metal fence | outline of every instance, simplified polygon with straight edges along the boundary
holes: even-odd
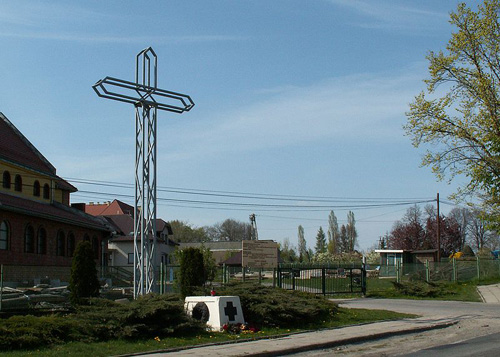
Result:
[[[440,281],[457,282],[461,281],[482,280],[496,278],[500,278],[500,260],[496,259],[482,259],[478,257],[471,259],[452,259],[448,261],[419,263],[415,264],[397,264],[393,266],[381,266],[379,276],[382,278],[394,278],[398,281],[407,280],[420,280],[430,282]]]
[[[290,290],[296,290],[318,294],[328,295],[341,294],[366,293],[366,270],[363,264],[350,263],[352,264],[281,264],[277,270],[277,286]]]

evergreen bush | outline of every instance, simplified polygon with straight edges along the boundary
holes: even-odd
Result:
[[[233,283],[226,286],[219,291],[217,295],[232,295],[239,296],[242,306],[243,313],[246,321],[252,325],[285,328],[304,327],[322,321],[329,320],[333,317],[337,310],[337,305],[322,296],[315,295],[308,293],[297,291],[290,291],[261,285],[254,283]]]
[[[70,299],[73,305],[84,303],[89,297],[95,297],[99,295],[99,281],[97,275],[97,270],[93,251],[90,242],[86,241],[82,241],[77,245],[73,259],[69,286],[70,294]]]
[[[193,294],[193,290],[197,287],[204,286],[206,274],[205,272],[203,252],[200,249],[191,247],[181,250],[179,254],[180,258],[180,271],[179,278],[180,292],[183,298]]]

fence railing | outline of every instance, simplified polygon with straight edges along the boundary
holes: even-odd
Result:
[[[428,282],[437,281],[446,281],[453,282],[487,279],[500,277],[500,260],[496,259],[482,259],[478,257],[473,259],[452,259],[448,261],[434,262],[427,261],[423,263],[402,264],[399,262],[393,266],[381,266],[379,274],[380,278],[394,278],[398,281],[411,279],[416,280],[423,280]]]

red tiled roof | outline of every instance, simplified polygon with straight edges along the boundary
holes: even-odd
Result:
[[[7,161],[48,175],[54,177],[59,188],[72,192],[76,192],[78,190],[66,181],[56,175],[56,169],[14,125],[6,118],[4,114],[0,112],[0,158]]]
[[[111,202],[108,202],[100,204],[86,204],[85,208],[85,212],[94,216],[107,215],[107,216],[116,215],[124,215],[122,214],[130,215],[134,215],[134,207],[131,206],[125,203],[115,199]]]
[[[56,170],[50,163],[29,141],[1,112],[0,114],[0,131],[2,140],[0,140],[0,156],[7,160],[51,175],[55,175]]]
[[[105,231],[111,231],[105,221],[99,218],[88,215],[83,212],[56,202],[49,204],[10,195],[4,193],[0,193],[0,210],[4,210],[47,219],[57,222],[72,224],[77,226]]]

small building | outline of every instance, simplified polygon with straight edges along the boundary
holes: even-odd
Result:
[[[433,262],[437,262],[437,249],[421,250],[408,250],[386,249],[379,249],[374,251],[380,254],[380,266],[396,266],[398,263],[403,264],[419,264],[417,263],[425,264],[426,261]]]
[[[221,265],[228,259],[239,254],[240,265],[241,267],[241,262],[242,242],[240,241],[236,242],[219,241],[215,242],[195,242],[179,243],[179,249],[183,249],[191,247],[198,248],[204,247],[210,250],[214,259],[217,265]]]
[[[108,243],[109,259],[108,266],[119,267],[133,267],[134,261],[134,207],[116,199],[111,202],[82,204],[77,204],[83,207],[86,213],[105,219],[113,230],[113,234]],[[173,261],[173,254],[178,243],[173,240],[173,232],[170,224],[161,219],[156,219],[156,252],[160,263],[168,264]]]

